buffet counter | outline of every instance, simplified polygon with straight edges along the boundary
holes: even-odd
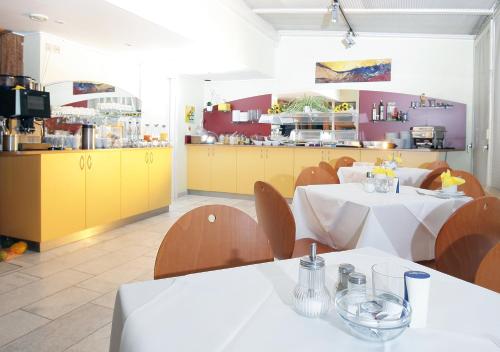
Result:
[[[310,166],[317,166],[320,161],[327,161],[334,164],[337,159],[343,156],[349,156],[358,161],[374,162],[379,158],[386,158],[394,152],[400,153],[405,167],[418,167],[425,163],[440,160],[446,160],[448,153],[456,150],[400,149],[372,149],[341,147],[334,148],[330,147],[269,146],[206,144],[187,144],[187,151],[188,158],[187,167],[188,178],[187,183],[189,191],[199,191],[232,193],[246,195],[253,195],[254,183],[259,180],[263,180],[273,185],[286,197],[293,197],[295,179],[303,169]]]
[[[44,151],[6,152],[0,153],[0,192],[2,199],[0,206],[0,235],[7,236],[28,241],[38,250],[45,250],[59,245],[91,236],[132,221],[166,211],[171,202],[171,167],[172,149],[167,147],[161,148]]]

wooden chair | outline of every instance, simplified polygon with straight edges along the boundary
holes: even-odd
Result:
[[[296,181],[295,187],[302,186],[312,185],[329,184],[340,184],[338,177],[333,176],[331,173],[319,167],[308,167],[301,171]]]
[[[294,218],[290,208],[287,202],[275,188],[269,184],[258,180],[254,185],[255,203],[258,222],[266,234],[272,251],[275,258],[280,259],[288,259],[294,257],[299,257],[308,254],[310,244],[316,242],[317,244],[317,252],[322,253],[331,252],[335,249],[317,242],[316,240],[308,238],[296,240],[296,227]]]
[[[338,159],[335,164],[334,169],[337,170],[341,167],[349,167],[353,166],[354,162],[356,162],[356,160],[352,158],[347,156],[343,156]]]
[[[437,168],[432,170],[421,183],[420,188],[425,189],[431,190],[435,190],[441,188],[441,184],[440,175],[444,172],[445,172],[450,169],[447,167],[440,167],[442,168]]]
[[[335,169],[330,163],[325,161],[321,161],[318,166],[322,169],[330,173],[330,174],[338,179],[338,176]]]
[[[475,282],[476,284],[494,291],[500,293],[500,244],[498,244],[493,248],[491,249],[481,262],[475,277]]]
[[[154,271],[154,278],[158,279],[189,274],[199,272],[272,261],[273,259],[267,238],[254,219],[242,211],[238,209],[223,205],[207,205],[195,209],[183,215],[171,228],[166,235],[158,250]]]
[[[432,170],[440,168],[444,168],[451,169],[449,165],[446,161],[440,160],[436,160],[438,161],[428,162],[423,164],[418,167],[421,168],[428,169]]]
[[[470,282],[474,282],[475,276],[481,262],[488,252],[500,242],[500,199],[493,197],[481,197],[467,203],[458,209],[447,221],[441,229],[437,237],[435,245],[435,266],[437,270]]]
[[[462,191],[468,196],[474,198],[484,197],[486,194],[483,188],[478,180],[472,174],[465,171],[459,170],[451,170],[451,175],[457,177],[463,178],[465,180],[465,184],[459,186],[457,191]],[[440,172],[446,171],[446,169],[434,169],[428,176],[429,177],[433,172],[436,176],[434,182],[431,182],[427,188],[433,190],[441,188],[441,182],[439,178]],[[427,179],[425,179],[422,184],[422,186]],[[422,189],[426,187],[421,186]]]

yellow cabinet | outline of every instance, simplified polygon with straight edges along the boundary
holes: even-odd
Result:
[[[41,237],[41,241],[47,241],[85,229],[85,157],[84,153],[59,153],[55,154],[41,154],[41,178],[40,182],[41,186]]]
[[[443,159],[442,157],[445,153],[436,152],[420,151],[410,151],[412,152],[402,151],[403,152],[396,151],[396,154],[401,154],[402,162],[402,167],[413,167],[417,168],[423,165],[423,164]]]
[[[121,154],[119,150],[103,151],[85,152],[85,159],[86,179],[85,212],[86,227],[88,228],[112,222],[120,219],[120,213],[121,195],[120,186],[121,164]]]
[[[210,174],[211,158],[210,160],[212,146],[197,145],[195,146],[190,146],[187,148],[188,156],[187,160],[188,174],[188,178],[187,183],[188,189],[206,191],[210,191]]]
[[[294,192],[294,153],[293,149],[287,148],[264,148],[265,158],[265,180],[272,185],[285,197],[292,197]]]
[[[171,160],[172,156],[171,149],[151,149],[149,157],[149,209],[154,210],[168,206],[171,202]]]
[[[242,194],[247,194],[254,195],[254,185],[256,181],[265,181],[265,171],[264,148],[254,147],[242,147],[237,149],[237,193]]]
[[[348,149],[340,147],[338,148],[333,148],[328,150],[328,155],[325,161],[329,161],[333,166],[339,158],[346,156],[346,157],[350,157],[357,161],[361,161],[361,151],[357,149]]]
[[[122,151],[121,174],[121,217],[124,218],[149,211],[149,168],[148,166],[150,154],[148,149],[138,149],[136,150],[126,150]]]
[[[296,180],[299,175],[301,171],[308,167],[318,166],[321,161],[326,161],[328,158],[328,151],[323,149],[317,149],[312,147],[308,148],[294,149],[294,180]]]
[[[237,189],[237,153],[236,148],[230,147],[211,147],[210,150],[210,190],[216,192],[220,192],[235,193]]]

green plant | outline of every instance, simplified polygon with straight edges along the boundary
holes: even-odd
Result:
[[[311,111],[326,112],[330,111],[328,100],[323,97],[319,96],[308,96],[304,95],[304,97],[295,99],[289,103],[285,110],[287,112],[304,112],[304,107],[310,107]]]

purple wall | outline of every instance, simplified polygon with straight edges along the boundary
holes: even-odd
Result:
[[[408,130],[413,126],[424,125],[428,125],[445,126],[447,131],[445,138],[445,147],[450,147],[458,149],[465,149],[466,139],[466,105],[461,103],[437,99],[435,100],[454,105],[453,107],[446,109],[410,109],[411,101],[418,101],[420,96],[414,95],[384,92],[359,90],[360,138],[367,141],[385,140],[385,132],[398,132]],[[371,116],[372,107],[373,103],[378,104],[382,98],[385,105],[388,102],[395,102],[398,110],[408,111],[409,121],[405,123],[397,122],[382,121],[374,123],[368,122]]]

